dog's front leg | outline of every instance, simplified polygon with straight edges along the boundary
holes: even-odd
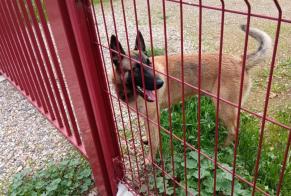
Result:
[[[146,118],[144,119],[145,121],[146,132],[149,145],[150,148],[148,153],[146,157],[146,164],[150,164],[155,159],[159,146],[159,136],[158,117],[159,111],[157,112],[155,105],[156,104],[148,104],[148,119]]]

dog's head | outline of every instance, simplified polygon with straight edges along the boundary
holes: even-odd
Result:
[[[124,101],[127,99],[129,102],[135,100],[135,94],[142,97],[147,101],[151,102],[155,101],[155,89],[160,89],[163,85],[163,81],[156,73],[154,78],[154,74],[151,62],[146,54],[146,48],[142,34],[139,31],[136,40],[134,49],[130,53],[130,59],[122,55],[126,55],[120,43],[114,35],[111,36],[110,45],[110,49],[111,59],[115,66],[115,70],[116,76],[113,82],[114,82],[116,91],[119,97]],[[141,53],[138,52],[140,48]],[[125,85],[126,91],[124,88]]]

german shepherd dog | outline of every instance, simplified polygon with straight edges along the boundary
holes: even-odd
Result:
[[[155,122],[157,122],[160,109],[166,108],[168,104],[168,97],[170,95],[171,105],[181,101],[182,93],[181,94],[182,83],[170,78],[168,84],[166,76],[158,73],[166,73],[166,66],[168,66],[168,72],[170,76],[181,80],[181,54],[168,55],[168,65],[167,65],[165,56],[155,56],[154,59],[156,74],[154,74],[151,61],[146,54],[146,46],[142,35],[139,31],[135,43],[135,48],[130,53],[130,58],[123,56],[126,54],[116,36],[112,35],[110,43],[110,51],[111,59],[115,66],[114,71],[116,75],[112,79],[118,97],[134,107],[137,102],[139,112],[146,114],[145,103],[147,101],[148,118]],[[241,57],[236,57],[223,53],[222,57],[220,87],[220,97],[235,104],[239,104],[240,85],[243,60]],[[262,62],[270,56],[272,49],[272,41],[269,35],[259,29],[253,28],[249,28],[249,35],[259,42],[259,48],[254,52],[247,55],[244,75],[242,103],[247,99],[251,86],[251,80],[248,72],[252,68]],[[215,95],[217,95],[219,55],[206,53],[201,57],[201,89]],[[228,135],[225,141],[225,146],[231,144],[235,137],[236,120],[238,113],[235,107],[227,103],[221,101],[219,109],[219,117],[228,129]],[[183,59],[184,63],[184,81],[196,87],[198,86],[198,54],[185,55]],[[147,136],[152,153],[149,152],[146,158],[146,164],[150,163],[155,157],[159,146],[159,129],[157,125],[149,121],[149,124],[145,123]],[[197,90],[185,85],[184,90],[185,98],[197,94]],[[241,30],[246,31],[246,25],[241,25]],[[216,104],[216,98],[212,98],[215,106]],[[169,87],[170,94],[168,96],[167,89]],[[157,109],[155,101],[159,101]]]

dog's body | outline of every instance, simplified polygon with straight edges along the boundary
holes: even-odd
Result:
[[[144,66],[146,76],[143,82],[148,82],[150,77],[156,84],[156,88],[152,88],[152,81],[150,84],[138,85],[139,89],[135,92],[127,93],[127,96],[121,96],[126,91],[119,89],[124,87],[129,91],[134,91],[135,88],[131,88],[133,78],[138,81],[140,76],[136,77],[136,69],[134,66],[136,62],[129,62],[129,60],[119,56],[117,61],[116,54],[111,53],[113,62],[115,63],[117,70],[122,66],[123,74],[122,78],[122,71],[117,71],[118,78],[113,78],[113,82],[120,97],[134,107],[137,101],[138,108],[140,112],[146,113],[145,106],[145,99],[147,102],[148,118],[157,123],[160,109],[167,108],[168,104],[168,87],[171,104],[181,101],[182,93],[182,83],[172,78],[173,77],[182,80],[181,55],[174,55],[168,56],[168,70],[169,78],[162,74],[157,73],[166,73],[167,64],[165,56],[160,56],[154,57],[155,68],[156,72],[156,79],[146,66]],[[240,87],[242,67],[243,62],[241,58],[234,57],[230,55],[223,55],[222,58],[220,81],[220,98],[237,105],[239,102]],[[269,55],[272,49],[272,42],[270,37],[265,33],[257,29],[250,28],[250,35],[260,42],[260,46],[257,51],[251,54],[247,55],[244,73],[243,93],[242,96],[244,102],[248,96],[251,86],[251,80],[248,73],[249,69],[266,59]],[[217,96],[219,55],[217,54],[202,54],[201,61],[201,89],[215,96]],[[229,131],[227,139],[225,141],[225,145],[229,145],[234,140],[237,116],[237,108],[220,100],[219,111],[219,117],[224,123]],[[184,75],[184,82],[198,88],[198,55],[183,55]],[[159,137],[158,126],[150,121],[146,121],[147,136],[149,140],[149,130],[150,132],[150,144],[153,156],[156,154],[159,144]],[[188,85],[184,85],[184,98],[197,94],[197,91]],[[145,51],[144,42],[141,33],[136,41],[136,45],[135,49],[140,48]],[[120,44],[116,48],[117,38],[111,39],[111,48],[125,54]],[[143,63],[151,67],[146,56],[140,56],[137,52],[132,52],[139,55],[132,58],[138,59],[142,58]],[[149,92],[154,90],[156,89],[156,100],[154,94]],[[150,152],[146,161],[151,162]],[[216,98],[212,98],[212,99],[216,106]],[[144,88],[144,92],[140,92],[140,88]],[[155,101],[159,103],[157,109]],[[241,28],[245,31],[245,25]],[[138,94],[141,96],[137,96],[133,94]],[[125,84],[121,85],[124,80]],[[127,71],[130,70],[131,74]],[[134,96],[134,98],[129,97]]]

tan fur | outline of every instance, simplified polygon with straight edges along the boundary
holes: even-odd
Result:
[[[240,87],[241,69],[242,64],[241,60],[231,56],[224,55],[221,70],[220,97],[235,104],[238,104]],[[201,86],[203,90],[208,92],[216,96],[217,92],[218,72],[218,54],[204,54],[202,58],[201,66],[202,80]],[[182,84],[174,79],[169,78],[169,83],[168,85],[166,76],[159,74],[164,81],[164,85],[161,89],[157,90],[159,107],[158,110],[167,108],[168,104],[168,99],[167,88],[170,87],[170,95],[171,105],[181,101],[182,93]],[[229,130],[228,138],[225,141],[225,145],[228,145],[234,140],[237,115],[237,109],[233,106],[222,101],[220,101],[220,105],[219,116]],[[198,55],[186,55],[184,58],[184,81],[189,84],[198,87]],[[171,76],[181,80],[181,56],[179,55],[168,56],[168,66],[169,76]],[[159,138],[158,127],[153,123],[149,121],[149,127],[147,126],[147,122],[145,122],[147,130],[147,135],[149,135],[148,130],[150,130],[151,136],[151,146],[153,155],[156,155],[159,145]],[[164,56],[155,57],[155,69],[163,73],[166,73],[166,62]],[[156,104],[147,102],[148,112],[148,116],[152,121],[157,122],[158,118],[156,108]],[[245,70],[243,93],[243,100],[245,100],[250,88],[250,78]],[[197,94],[197,92],[192,88],[185,85],[185,89],[184,94],[185,98]],[[145,101],[140,96],[138,99],[139,110],[145,114]],[[212,98],[212,99],[216,106],[216,99]],[[151,160],[150,154],[147,160]]]

